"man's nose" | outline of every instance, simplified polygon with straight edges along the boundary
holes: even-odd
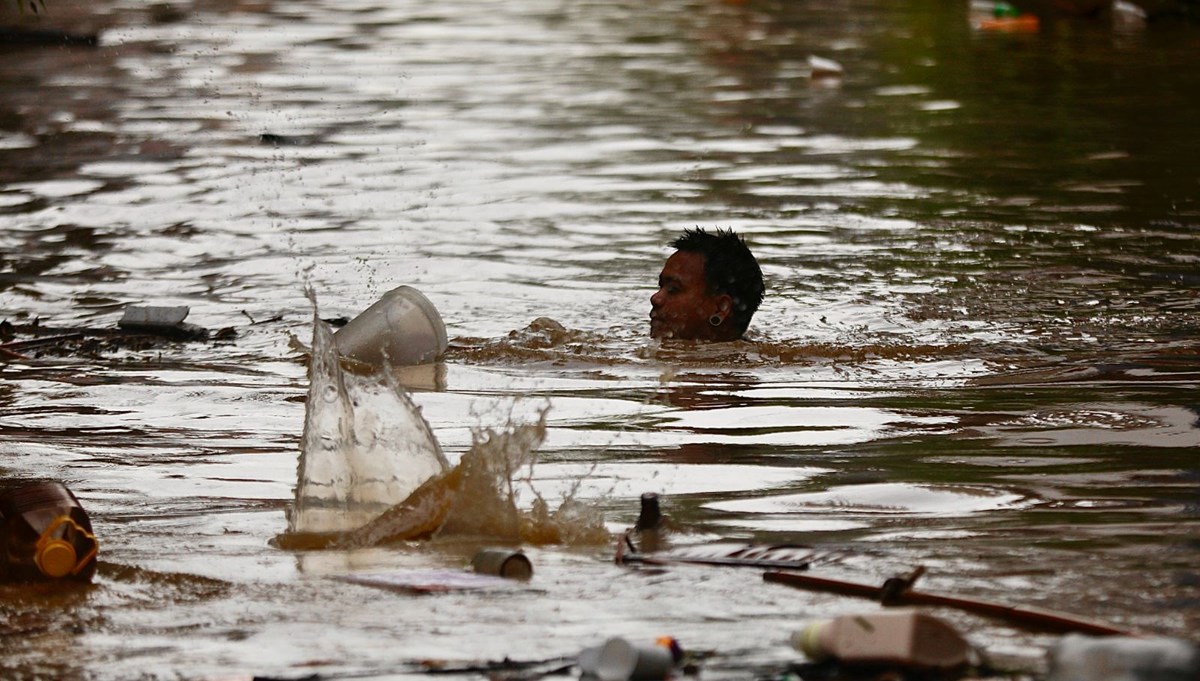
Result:
[[[663,289],[659,289],[651,296],[650,301],[652,306],[656,307],[661,304]]]

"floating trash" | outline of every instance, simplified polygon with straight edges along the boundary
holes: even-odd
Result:
[[[972,662],[972,646],[952,627],[938,618],[912,610],[901,610],[860,615],[850,615],[810,623],[792,636],[791,645],[814,661],[832,659],[849,666],[884,666],[927,670],[948,671],[966,668]]]
[[[1200,678],[1200,647],[1187,641],[1165,637],[1108,636],[1100,637],[1071,634],[1062,638],[1047,651],[1048,672],[1046,681],[1177,681]]]
[[[339,353],[344,357],[373,366],[405,366],[429,363],[444,353],[448,345],[445,326],[435,306],[416,289],[408,286],[400,286],[388,292],[379,300],[338,330],[334,337]]]
[[[664,637],[653,642],[635,643],[620,637],[612,637],[599,647],[586,649],[579,654],[578,663],[582,676],[600,681],[660,681],[669,677],[672,670],[682,657],[682,650],[674,638]]]
[[[5,482],[0,492],[0,582],[18,582],[69,579],[89,582],[95,572],[98,544],[88,516],[74,494],[58,481],[27,481]]]
[[[478,551],[472,558],[472,567],[476,573],[491,575],[517,580],[530,580],[533,573],[532,563],[523,552],[499,548],[490,548]]]

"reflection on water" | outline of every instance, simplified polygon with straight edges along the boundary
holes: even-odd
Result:
[[[575,495],[600,511],[609,534],[633,523],[642,491],[659,491],[685,542],[768,541],[820,544],[848,557],[824,569],[871,582],[926,564],[932,589],[1076,612],[1148,632],[1183,635],[1197,630],[1198,376],[1196,135],[1196,27],[1163,19],[1136,27],[1048,12],[1033,33],[980,30],[962,2],[629,2],[415,3],[202,0],[170,7],[103,1],[89,4],[109,26],[96,47],[4,47],[0,71],[0,316],[0,345],[21,343],[17,325],[113,327],[127,304],[189,305],[191,322],[235,337],[141,348],[113,344],[82,354],[61,343],[0,360],[0,474],[60,477],[79,495],[103,540],[97,584],[78,595],[0,586],[0,663],[31,676],[73,677],[278,675],[383,676],[423,671],[418,661],[567,657],[609,635],[677,636],[689,649],[714,651],[705,676],[741,678],[796,658],[782,643],[797,621],[869,606],[774,589],[743,573],[701,568],[647,575],[616,568],[605,545],[556,543],[529,550],[536,569],[529,591],[410,598],[328,578],[347,572],[463,567],[478,544],[464,538],[346,551],[284,552],[268,542],[286,529],[305,423],[308,284],[322,293],[322,315],[347,316],[401,283],[418,287],[443,313],[452,341],[443,363],[396,375],[452,465],[485,434],[540,423],[537,467],[513,485],[522,514]],[[649,297],[671,237],[690,226],[732,227],[749,238],[769,289],[745,342],[710,347],[648,340]],[[1036,667],[1044,637],[961,616],[972,640]],[[837,60],[841,79],[813,80],[809,56]]]
[[[722,502],[707,505],[716,510],[746,513],[801,513],[838,511],[839,515],[848,516],[867,514],[952,516],[1020,508],[1028,504],[1021,495],[983,488],[962,486],[946,487],[935,487],[895,483],[878,483],[836,487],[819,492],[773,497],[768,496],[740,502]]]

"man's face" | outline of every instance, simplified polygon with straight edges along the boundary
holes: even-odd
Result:
[[[665,338],[711,340],[717,339],[725,329],[711,325],[710,319],[715,313],[724,318],[728,313],[729,295],[710,295],[704,279],[705,258],[702,254],[688,251],[677,251],[667,259],[659,278],[659,288],[651,297],[650,332],[651,338]]]

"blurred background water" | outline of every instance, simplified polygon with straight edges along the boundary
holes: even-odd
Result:
[[[304,413],[312,286],[324,317],[352,316],[401,283],[421,289],[446,319],[452,346],[441,364],[410,376],[413,397],[452,461],[470,445],[472,430],[532,422],[548,403],[548,432],[530,484],[547,497],[571,490],[600,507],[614,532],[634,522],[640,493],[655,490],[690,541],[804,542],[844,556],[814,571],[872,582],[925,564],[925,589],[1065,610],[1149,633],[1186,636],[1200,627],[1200,350],[1199,30],[1186,22],[1043,13],[1035,32],[980,29],[965,2],[596,1],[198,0],[164,3],[46,1],[45,21],[75,32],[99,31],[99,45],[4,45],[0,55],[0,318],[14,326],[113,327],[127,304],[189,305],[191,322],[223,334],[208,341],[155,346],[44,348],[0,365],[0,474],[61,478],[89,510],[103,548],[95,587],[65,591],[0,586],[4,671],[9,678],[208,678],[242,674],[382,678],[421,672],[429,659],[450,665],[569,656],[609,635],[672,636],[706,656],[706,676],[750,679],[798,659],[785,639],[803,620],[875,607],[761,583],[756,573],[709,568],[636,573],[611,565],[612,545],[531,547],[536,577],[527,590],[414,598],[330,578],[355,571],[461,566],[470,555],[452,541],[345,552],[286,552],[267,543],[287,525]],[[746,343],[700,348],[648,340],[649,297],[673,236],[691,226],[733,228],[746,236],[764,269],[768,293]],[[942,613],[985,648],[1034,670],[1048,638],[957,613]],[[841,79],[812,78],[810,54],[840,62]]]

